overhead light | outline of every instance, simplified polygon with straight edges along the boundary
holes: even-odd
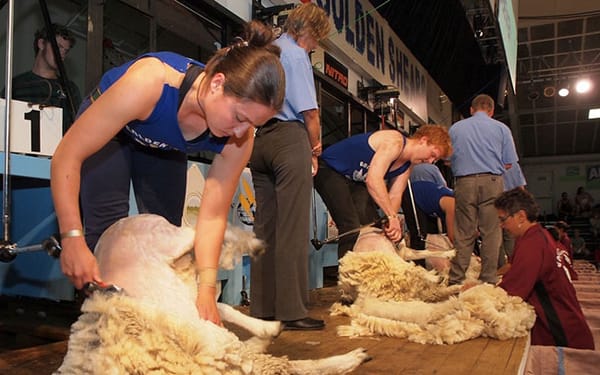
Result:
[[[564,88],[559,89],[558,94],[559,96],[564,97],[568,96],[569,94],[570,93],[568,88],[566,87],[562,87]]]
[[[589,110],[588,119],[599,119],[600,117],[600,108],[594,108]]]
[[[591,83],[589,79],[580,79],[576,84],[576,91],[579,93],[587,93],[591,88]]]
[[[483,17],[481,13],[476,13],[473,17],[473,26],[474,34],[477,39],[481,39],[484,35],[484,33],[483,29],[485,25],[484,26],[484,21]]]
[[[538,92],[535,88],[531,88],[528,94],[528,99],[531,101],[535,101],[540,98],[538,97],[540,96],[539,91]]]
[[[548,86],[544,88],[543,93],[545,97],[549,98],[553,97],[556,93],[556,88],[553,86]]]

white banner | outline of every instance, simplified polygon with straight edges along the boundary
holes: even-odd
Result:
[[[48,156],[52,156],[58,144],[62,138],[62,108],[45,106],[45,107],[16,100],[12,100],[10,124],[10,152]],[[0,115],[3,120],[5,117],[6,99],[0,98]],[[4,151],[4,147],[5,127],[0,132],[0,151]]]
[[[398,37],[387,22],[374,8],[368,0],[312,0],[326,11],[332,21],[333,31],[324,43],[327,49],[344,55],[359,66],[380,83],[384,85],[395,85],[399,90],[399,97],[402,102],[425,122],[428,118],[427,107],[427,71]],[[339,58],[342,63],[347,60]]]

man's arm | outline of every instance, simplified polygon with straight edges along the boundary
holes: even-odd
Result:
[[[439,204],[444,213],[445,217],[445,221],[448,239],[454,244],[454,228],[455,206],[455,198],[450,196],[443,196],[440,200]]]

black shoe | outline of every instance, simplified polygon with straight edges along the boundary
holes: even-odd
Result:
[[[288,321],[283,321],[283,330],[320,330],[324,328],[325,324],[323,320],[313,319],[309,317],[304,318],[296,320]]]

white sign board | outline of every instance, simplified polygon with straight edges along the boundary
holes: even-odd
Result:
[[[45,107],[16,100],[12,100],[10,124],[10,152],[30,154],[46,156],[52,156],[56,148],[62,137],[62,108],[45,106]],[[6,103],[5,99],[0,98],[0,116],[4,121],[5,115]],[[0,151],[4,151],[4,147],[5,127],[3,126],[0,132]]]
[[[232,203],[233,215],[232,223],[247,230],[252,231],[256,208],[255,194],[250,170],[247,166],[241,173],[238,189]]]
[[[399,38],[387,22],[375,9],[368,0],[315,0],[314,2],[325,10],[332,22],[332,31],[323,43],[327,50],[346,56],[355,63],[369,75],[384,85],[393,85],[398,88],[400,100],[422,120],[426,122],[428,118],[427,105],[427,85],[428,75],[426,70]]]
[[[182,224],[195,229],[195,227],[199,210],[202,199],[202,195],[204,191],[205,179],[197,164],[193,164],[188,168],[187,175],[186,196],[184,206],[184,210],[182,218]]]

